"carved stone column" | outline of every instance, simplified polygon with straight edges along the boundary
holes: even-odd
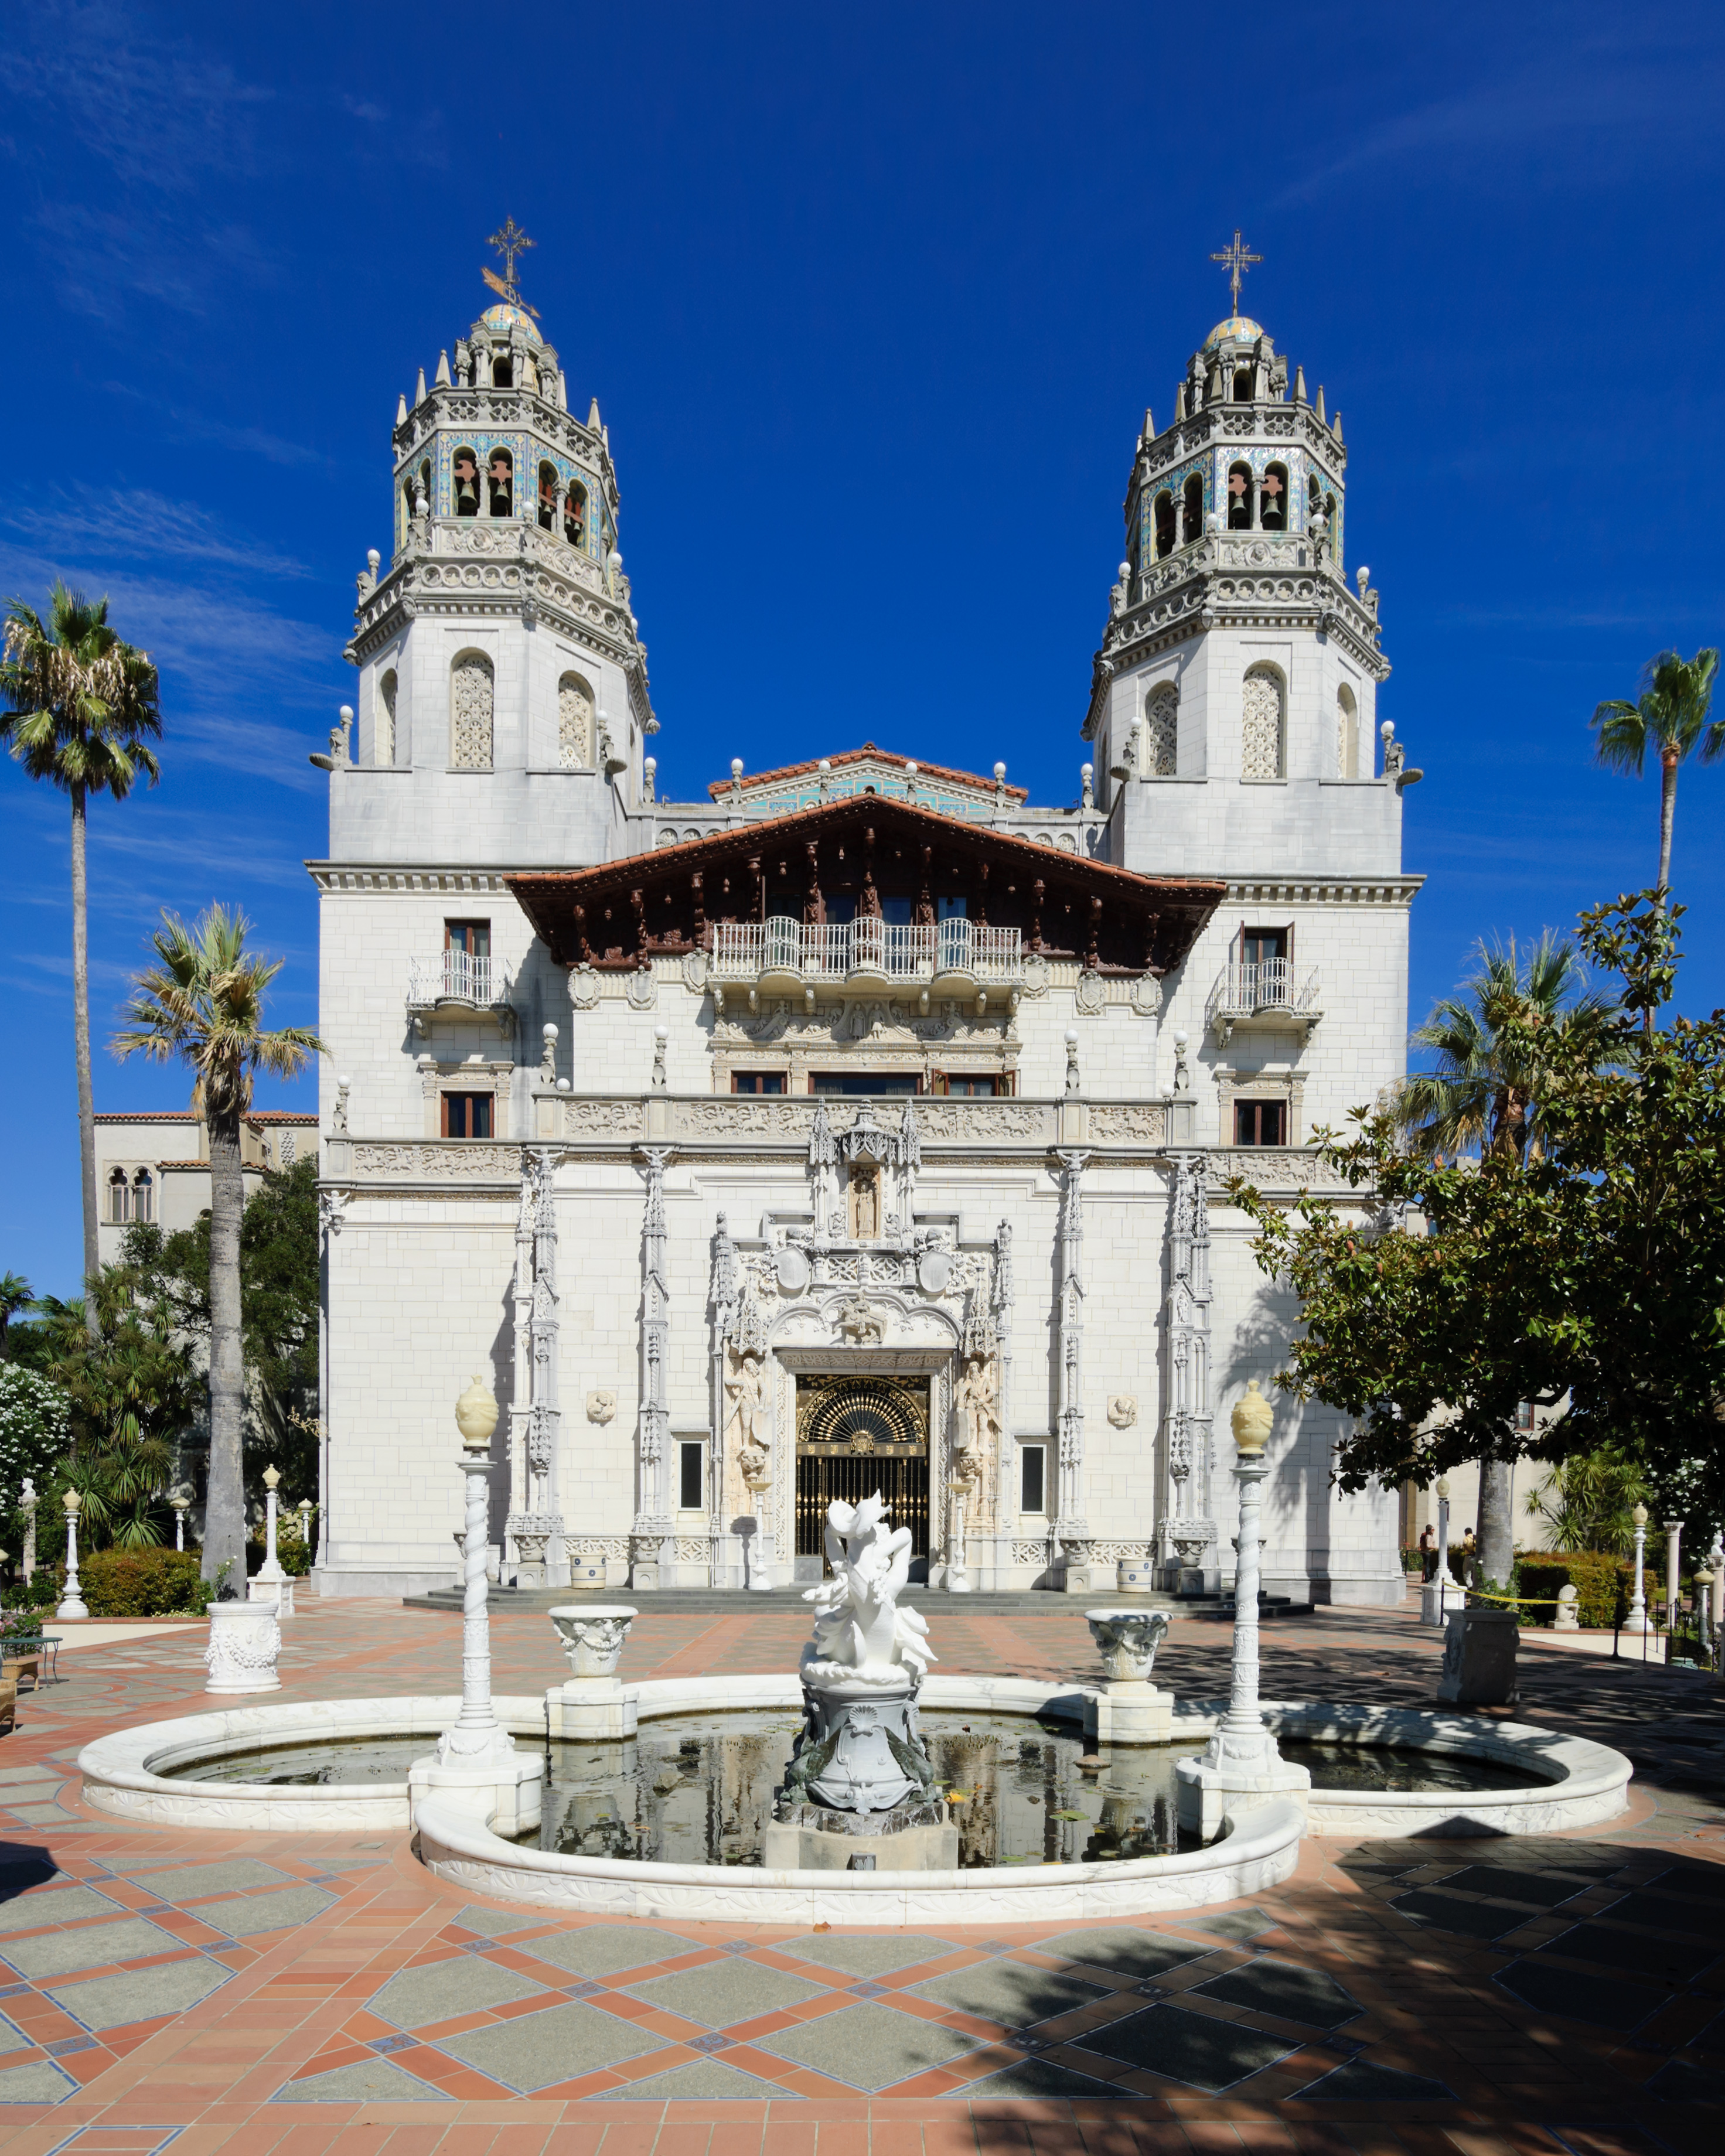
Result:
[[[1067,1556],[1067,1583],[1070,1589],[1088,1591],[1089,1528],[1084,1506],[1084,1420],[1081,1359],[1085,1291],[1081,1278],[1082,1179],[1088,1153],[1074,1150],[1060,1153],[1063,1171],[1060,1222],[1059,1308],[1058,1460],[1059,1485],[1054,1533]]]
[[[660,1586],[672,1529],[667,1491],[669,1431],[666,1367],[669,1328],[669,1304],[664,1172],[672,1153],[668,1148],[644,1148],[647,1183],[643,1241],[643,1305],[640,1403],[638,1431],[636,1512],[630,1541],[631,1586],[639,1591]]]
[[[999,1466],[1002,1489],[997,1506],[997,1520],[1002,1524],[1017,1518],[1019,1493],[1012,1403],[1014,1286],[1011,1224],[1004,1219],[999,1224],[994,1243],[991,1305],[994,1327],[999,1377],[998,1409],[1001,1431]]]
[[[1157,1536],[1165,1584],[1175,1591],[1214,1592],[1219,1581],[1211,1483],[1212,1460],[1210,1238],[1205,1156],[1195,1152],[1176,1155],[1168,1228],[1169,1275],[1165,1313],[1168,1373],[1164,1431],[1165,1488]]]
[[[557,1286],[557,1231],[552,1155],[542,1148],[524,1156],[522,1193],[517,1224],[515,1292],[517,1391],[511,1424],[511,1463],[521,1477],[516,1486],[525,1501],[508,1515],[506,1527],[519,1553],[518,1584],[527,1587],[568,1584],[563,1521],[557,1507],[555,1471],[561,1420],[557,1389],[558,1299]]]

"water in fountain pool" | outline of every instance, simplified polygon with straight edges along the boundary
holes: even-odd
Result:
[[[549,1743],[538,1845],[566,1853],[684,1864],[759,1865],[762,1835],[802,1721],[792,1713],[761,1712],[652,1721],[629,1742]],[[959,1866],[1111,1861],[1158,1855],[1197,1843],[1178,1835],[1173,1764],[1194,1746],[1120,1747],[1089,1766],[1082,1734],[1073,1723],[935,1710],[921,1717],[937,1779],[959,1832]],[[420,1738],[353,1740],[261,1749],[168,1770],[174,1779],[304,1785],[401,1783],[429,1746]],[[1313,1787],[1391,1790],[1490,1790],[1527,1786],[1527,1772],[1480,1758],[1282,1740],[1282,1756],[1311,1768]]]

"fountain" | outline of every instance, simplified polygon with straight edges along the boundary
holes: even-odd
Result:
[[[763,1860],[771,1869],[939,1871],[957,1866],[958,1835],[934,1789],[934,1771],[919,1725],[916,1697],[932,1659],[925,1619],[896,1602],[908,1579],[912,1537],[908,1528],[889,1529],[879,1491],[853,1507],[839,1500],[829,1505],[823,1535],[834,1578],[803,1597],[815,1605],[815,1630],[800,1660],[805,1726],[786,1777],[778,1817],[764,1832]]]
[[[1166,1613],[1105,1605],[1086,1613],[1104,1665],[1101,1681],[937,1673],[923,1618],[901,1605],[911,1539],[876,1496],[829,1508],[824,1540],[834,1577],[809,1594],[815,1625],[796,1672],[625,1681],[619,1671],[634,1609],[577,1602],[551,1613],[570,1674],[543,1693],[492,1697],[486,1595],[485,1486],[497,1406],[478,1381],[458,1404],[467,1490],[462,1696],[245,1705],[109,1732],[79,1755],[85,1803],[121,1819],[201,1830],[409,1831],[427,1868],[460,1888],[553,1911],[800,1925],[1094,1922],[1204,1907],[1256,1894],[1290,1876],[1303,1833],[1431,1836],[1568,1832],[1610,1820],[1625,1810],[1630,1763],[1609,1748],[1541,1728],[1450,1714],[1258,1700],[1256,1683],[1256,1499],[1270,1408],[1253,1392],[1235,1423],[1241,1496],[1233,1694],[1230,1702],[1179,1700],[1151,1681]],[[234,1620],[275,1626],[273,1604],[234,1604]]]

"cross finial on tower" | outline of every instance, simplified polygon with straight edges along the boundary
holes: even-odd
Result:
[[[503,257],[504,272],[501,280],[489,269],[482,270],[482,275],[489,285],[512,305],[522,305],[516,269],[516,256],[537,244],[516,225],[511,215],[501,229],[490,236],[488,244]]]
[[[1240,311],[1240,295],[1242,275],[1249,265],[1261,263],[1263,256],[1248,252],[1244,244],[1240,228],[1236,228],[1231,244],[1222,251],[1211,253],[1210,259],[1228,265],[1230,271],[1231,312],[1237,316]]]

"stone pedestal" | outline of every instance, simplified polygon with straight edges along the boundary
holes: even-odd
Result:
[[[1173,1697],[1147,1681],[1122,1680],[1110,1682],[1086,1697],[1086,1728],[1099,1750],[1118,1745],[1165,1743],[1170,1740]]]
[[[267,1580],[261,1574],[252,1578],[248,1584],[248,1599],[252,1604],[270,1604],[279,1619],[291,1618],[295,1614],[295,1583],[292,1578],[285,1574],[277,1580]]]
[[[429,1793],[454,1802],[487,1821],[495,1834],[510,1839],[537,1827],[541,1815],[543,1761],[538,1754],[516,1753],[505,1734],[506,1751],[501,1748],[490,1756],[475,1758],[424,1759],[411,1765],[408,1779],[410,1809]]]
[[[1087,1596],[1093,1592],[1091,1567],[1088,1563],[1068,1558],[1060,1569],[1058,1584],[1059,1591],[1067,1594]]]
[[[1508,1609],[1476,1609],[1453,1611],[1446,1619],[1444,1661],[1437,1695],[1440,1701],[1461,1706],[1506,1706],[1516,1703],[1518,1628],[1515,1614]]]
[[[1450,1612],[1464,1609],[1466,1601],[1466,1589],[1445,1572],[1440,1572],[1435,1578],[1421,1584],[1420,1624],[1441,1628]]]
[[[208,1676],[206,1690],[213,1694],[228,1695],[265,1691],[281,1688],[277,1666],[280,1642],[273,1589],[267,1600],[216,1602],[209,1606],[209,1634],[204,1657]]]
[[[926,1799],[933,1773],[922,1741],[910,1672],[902,1671],[903,1684],[895,1688],[861,1681],[813,1685],[805,1681],[805,1727],[786,1778],[787,1800],[859,1815],[887,1813],[912,1799]]]
[[[957,1871],[959,1837],[957,1825],[931,1820],[878,1832],[841,1830],[803,1820],[769,1822],[762,1832],[762,1864],[767,1870],[913,1871]]]
[[[622,1685],[616,1674],[629,1626],[638,1613],[632,1606],[617,1604],[560,1605],[549,1612],[572,1671],[566,1683],[547,1691],[548,1733],[552,1738],[622,1739],[635,1735],[638,1724],[637,1698]]]

